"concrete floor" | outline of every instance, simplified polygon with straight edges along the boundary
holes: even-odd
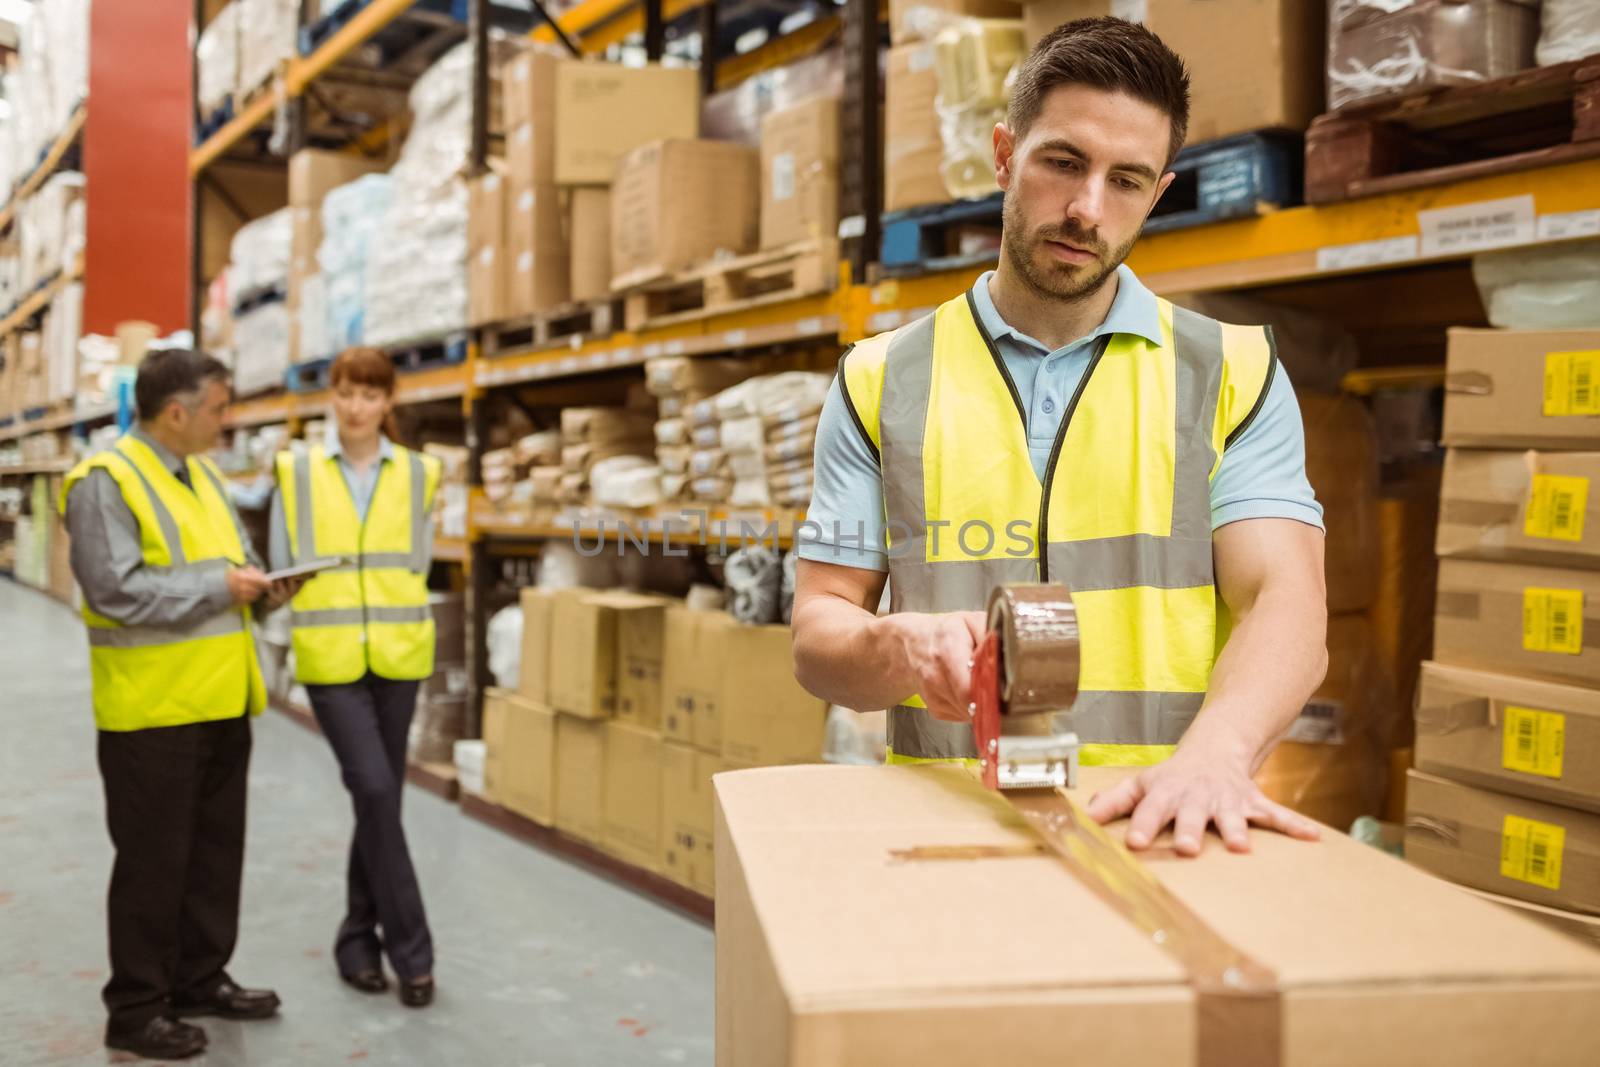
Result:
[[[476,822],[420,788],[407,789],[406,823],[433,929],[440,993],[430,1010],[405,1010],[393,997],[360,995],[339,983],[329,953],[343,898],[343,876],[351,815],[330,751],[320,738],[271,711],[256,721],[241,938],[230,971],[243,984],[274,987],[286,1003],[279,1019],[250,1023],[204,1020],[211,1047],[196,1065],[506,1065],[510,1067],[712,1063],[713,941],[710,929]],[[74,613],[41,594],[0,578],[0,929],[0,1065],[79,1065],[136,1062],[103,1049],[100,989],[107,977],[103,903],[112,854],[104,827],[82,627]]]

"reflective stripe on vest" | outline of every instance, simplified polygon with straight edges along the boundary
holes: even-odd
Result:
[[[1063,416],[1042,483],[1029,460],[1025,411],[998,351],[983,329],[969,293],[893,333],[861,343],[842,360],[841,383],[853,419],[880,456],[887,524],[892,611],[980,610],[997,583],[1049,580],[1067,583],[1078,607],[1083,644],[1082,692],[1071,717],[1087,763],[1147,764],[1169,754],[1201,707],[1225,623],[1214,586],[1209,489],[1222,451],[1260,405],[1274,365],[1270,334],[1259,327],[1229,327],[1161,300],[1162,344],[1124,333],[1103,338]],[[933,719],[914,696],[890,711],[887,741],[896,761],[974,757],[970,727]]]
[[[210,721],[263,711],[267,698],[246,609],[232,607],[189,626],[126,625],[99,614],[85,601],[82,610],[88,633],[96,723],[100,730],[121,732]],[[192,489],[184,486],[143,442],[130,436],[77,466],[67,477],[59,502],[63,512],[72,489],[96,468],[112,476],[139,527],[144,568],[164,576],[219,574],[245,561],[245,535],[220,474],[207,458],[191,457],[186,461]]]
[[[306,684],[337,684],[359,680],[369,670],[381,677],[399,680],[427,678],[433,671],[435,627],[428,604],[426,526],[440,469],[437,461],[396,445],[393,461],[382,462],[365,519],[359,515],[337,460],[319,445],[303,452],[279,454],[278,475],[292,555],[297,563],[334,556],[348,557],[351,562],[310,579],[293,600],[291,616],[297,679]]]

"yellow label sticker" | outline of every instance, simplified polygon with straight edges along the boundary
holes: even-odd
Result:
[[[1562,775],[1564,744],[1564,714],[1516,706],[1506,706],[1503,728],[1503,767],[1512,771],[1559,779]]]
[[[1524,591],[1523,618],[1523,646],[1526,651],[1560,653],[1572,655],[1581,654],[1583,647],[1583,590],[1527,587]]]
[[[1588,478],[1574,476],[1534,475],[1525,524],[1526,536],[1577,542],[1582,540],[1588,485]]]
[[[1587,351],[1551,352],[1546,354],[1544,380],[1543,414],[1547,416],[1577,416],[1600,415],[1600,356],[1600,349]]]
[[[1504,818],[1502,836],[1500,870],[1503,876],[1552,890],[1560,890],[1565,831],[1561,826],[1507,814]]]

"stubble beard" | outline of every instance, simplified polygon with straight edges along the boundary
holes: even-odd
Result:
[[[1018,275],[1040,298],[1071,302],[1081,301],[1099,291],[1129,255],[1139,236],[1138,231],[1120,248],[1110,253],[1098,235],[1084,229],[1071,220],[1030,229],[1012,195],[1008,194],[1003,199],[1002,250]],[[1076,267],[1054,261],[1043,248],[1048,240],[1064,241],[1095,252],[1099,262]]]

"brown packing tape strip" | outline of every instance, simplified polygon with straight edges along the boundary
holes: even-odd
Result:
[[[1460,731],[1497,725],[1500,720],[1503,703],[1486,697],[1446,693],[1437,701],[1425,704],[1419,701],[1415,714],[1415,723],[1418,734],[1432,736],[1444,736]]]
[[[1064,790],[1022,790],[1000,793],[985,789],[965,768],[933,767],[918,770],[937,774],[941,782],[989,806],[1007,823],[1020,819],[1081,883],[1181,963],[1196,994],[1197,1026],[1197,1067],[1282,1067],[1282,998],[1277,973],[1229,943],[1072,801]],[[970,849],[947,845],[943,848],[903,850],[896,858],[967,858]],[[992,846],[1000,855],[1015,855],[1014,847]]]
[[[1436,614],[1443,617],[1472,620],[1479,619],[1481,612],[1481,599],[1479,593],[1467,592],[1450,592],[1441,590],[1437,595]]]
[[[1476,371],[1461,371],[1447,374],[1445,381],[1445,391],[1450,394],[1463,395],[1486,396],[1492,395],[1494,391],[1494,380],[1490,375]]]
[[[1443,524],[1485,527],[1507,526],[1515,523],[1521,511],[1521,505],[1517,503],[1456,499],[1445,499],[1440,502],[1440,520]]]
[[[1079,630],[1075,607],[1065,586],[1055,584],[998,586],[991,596],[988,607],[988,628],[1000,632],[1003,655],[1003,689],[1001,696],[1007,713],[1012,716],[1069,710],[1077,698],[1079,682]]]

